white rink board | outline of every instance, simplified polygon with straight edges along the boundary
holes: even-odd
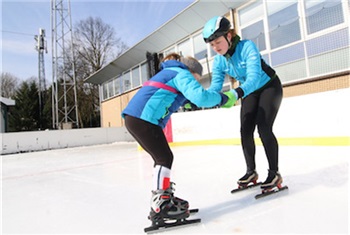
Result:
[[[287,98],[283,98],[281,106],[274,125],[274,132],[278,138],[301,137],[325,137],[350,136],[350,89],[342,89],[338,90]],[[211,140],[229,138],[240,138],[240,105],[229,109],[221,109],[205,110],[192,112],[176,113],[172,116],[173,138],[174,142],[182,141]],[[258,137],[257,130],[256,137]]]

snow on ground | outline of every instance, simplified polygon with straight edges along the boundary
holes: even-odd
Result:
[[[172,173],[172,179],[176,184],[175,196],[189,200],[191,207],[201,210],[193,218],[201,217],[202,223],[164,232],[166,234],[349,234],[349,175],[350,147],[310,147],[280,146],[280,171],[289,190],[256,201],[254,197],[260,191],[259,187],[235,194],[229,192],[236,187],[236,182],[245,172],[245,163],[240,146],[207,145],[207,146],[173,147],[175,157]],[[2,162],[2,234],[143,234],[143,228],[151,225],[148,219],[153,161],[145,151],[138,151],[135,143],[117,143],[113,144],[8,155],[1,156]],[[267,161],[262,147],[258,145],[256,160],[260,180],[267,178]]]

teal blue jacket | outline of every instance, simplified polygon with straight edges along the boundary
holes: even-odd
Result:
[[[275,71],[268,65],[264,61],[261,57],[259,51],[253,42],[249,40],[242,40],[238,42],[238,43],[232,56],[216,55],[214,59],[212,71],[212,81],[211,85],[207,90],[221,91],[225,77],[225,74],[227,74],[240,82],[239,88],[244,92],[239,97],[239,98],[247,96],[253,92],[261,88],[271,80],[275,75]]]
[[[126,115],[132,116],[160,126],[164,128],[172,113],[174,112],[188,100],[199,107],[212,107],[221,104],[223,100],[227,101],[227,97],[223,97],[224,95],[218,92],[205,90],[200,83],[196,81],[196,80],[188,69],[186,65],[178,61],[173,60],[169,60],[162,63],[161,66],[162,70],[149,80],[155,84],[160,84],[164,87],[152,85],[145,85],[136,93],[122,112],[122,118]]]

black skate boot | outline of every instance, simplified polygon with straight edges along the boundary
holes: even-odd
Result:
[[[185,200],[174,196],[174,192],[175,190],[174,186],[177,185],[173,182],[170,182],[170,188],[168,190],[171,194],[173,198],[174,203],[178,206],[179,206],[184,209],[188,209],[189,208],[189,204],[188,201]]]
[[[151,210],[150,214],[148,218],[151,220],[153,225],[161,226],[165,224],[169,220],[181,220],[189,217],[190,214],[188,208],[184,208],[180,205],[174,201],[174,196],[172,191],[170,188],[166,190],[160,190],[152,191],[151,206]]]
[[[283,180],[279,172],[277,171],[275,171],[269,170],[268,176],[266,180],[262,183],[261,188],[265,191],[269,191],[269,190],[277,187],[279,190],[282,186],[281,185],[283,181]]]
[[[258,175],[256,171],[254,170],[252,171],[247,171],[247,173],[241,178],[237,181],[239,189],[240,188],[247,188],[250,183],[254,183],[252,184],[255,185],[257,184]]]

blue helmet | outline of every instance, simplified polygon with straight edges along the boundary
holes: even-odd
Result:
[[[210,42],[221,36],[226,35],[229,30],[230,30],[231,26],[230,22],[227,18],[223,17],[219,16],[221,17],[216,16],[216,17],[211,18],[205,25],[202,32],[203,38],[206,43]]]

